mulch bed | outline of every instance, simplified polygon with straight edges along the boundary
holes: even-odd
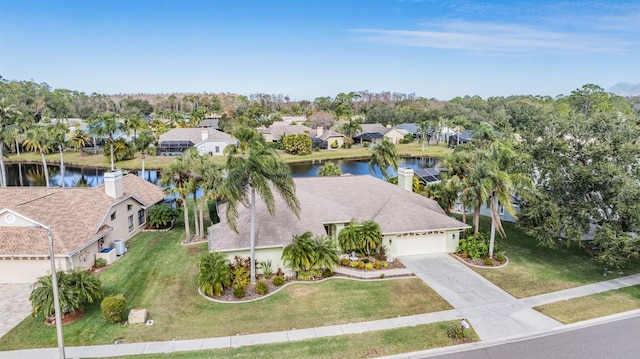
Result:
[[[493,265],[491,266],[485,264],[485,260],[484,258],[473,260],[472,258],[468,257],[463,257],[459,255],[455,254],[458,258],[470,264],[482,267],[492,267],[499,266],[503,264],[495,259],[495,258],[496,257],[492,258]]]
[[[83,317],[86,313],[84,310],[79,309],[75,311],[75,314],[71,312],[67,313],[66,312],[62,318],[62,326],[75,322]],[[55,315],[45,319],[44,324],[50,327],[54,327],[56,326],[55,319]]]

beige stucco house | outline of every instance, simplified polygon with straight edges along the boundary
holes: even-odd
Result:
[[[353,139],[357,142],[361,143],[367,141],[365,142],[377,143],[381,142],[383,138],[387,138],[391,143],[398,144],[400,140],[404,138],[404,134],[392,127],[387,127],[380,124],[361,124],[361,130],[356,131],[356,134]]]
[[[111,248],[116,240],[126,241],[141,231],[147,224],[147,217],[150,207],[162,201],[165,196],[161,188],[132,174],[124,176],[120,171],[105,173],[104,186],[89,188],[68,188],[14,187],[0,188],[0,274],[0,283],[33,283],[39,277],[50,273],[49,242],[47,231],[34,225],[48,226],[52,231],[57,270],[70,270],[74,268],[90,268],[94,265],[96,256],[101,256],[108,260],[116,259],[115,250],[109,253],[102,253],[103,249]]]
[[[296,191],[301,207],[299,219],[290,211],[279,196],[275,196],[275,215],[270,215],[264,203],[259,199],[256,208],[257,224],[256,245],[256,257],[258,261],[270,259],[274,268],[284,268],[281,259],[283,248],[292,242],[292,237],[310,230],[313,234],[337,238],[339,232],[353,220],[360,222],[367,220],[374,220],[380,225],[383,236],[383,243],[388,249],[387,253],[392,257],[420,254],[454,252],[458,244],[459,232],[469,226],[447,215],[435,201],[411,192],[411,181],[413,170],[403,169],[399,171],[399,177],[406,176],[408,180],[400,178],[398,186],[371,176],[352,176],[295,178]],[[226,254],[231,261],[235,255],[249,257],[250,235],[250,210],[241,206],[237,223],[238,234],[224,221],[209,228],[209,250]]]
[[[159,142],[158,151],[161,153],[171,152],[169,153],[182,152],[188,148],[192,147],[196,148],[199,154],[203,155],[207,154],[217,156],[222,156],[226,147],[229,145],[238,143],[230,135],[213,128],[175,128],[159,136]]]

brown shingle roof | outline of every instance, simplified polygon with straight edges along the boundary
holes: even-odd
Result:
[[[379,225],[384,234],[429,230],[458,229],[467,228],[464,224],[448,216],[435,201],[405,190],[397,186],[370,176],[343,176],[339,177],[321,177],[295,178],[296,192],[301,205],[300,219],[296,217],[276,194],[276,211],[274,217],[269,214],[263,202],[259,200],[256,208],[257,220],[257,236],[256,243],[258,247],[290,244],[292,235],[301,234],[307,231],[320,235],[326,234],[323,223],[347,223],[352,220],[361,221],[374,219]],[[226,250],[249,247],[250,210],[241,206],[239,210],[238,233],[233,232],[225,221],[224,211],[220,211],[223,222],[210,228],[209,245],[211,250]]]
[[[107,226],[102,226],[103,221],[112,205],[130,196],[136,198],[144,207],[148,207],[160,201],[165,197],[161,188],[131,174],[123,177],[123,187],[126,194],[118,199],[114,199],[104,194],[104,186],[89,188],[56,188],[12,187],[0,188],[0,211],[5,208],[50,227],[54,238],[54,248],[57,254],[70,254],[85,246],[111,229]],[[0,255],[48,255],[48,244],[46,232],[41,229],[25,227],[0,227]]]

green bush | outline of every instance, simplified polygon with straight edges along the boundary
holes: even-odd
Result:
[[[375,269],[379,270],[382,269],[383,265],[383,263],[378,261],[377,263],[376,261],[374,265]]]
[[[385,273],[381,273],[380,275],[380,279],[384,279],[385,277]]]
[[[384,262],[383,265],[384,268],[388,268],[389,267],[389,263],[388,262]]]
[[[176,220],[178,216],[178,210],[170,206],[164,205],[157,205],[152,207],[149,211],[149,225],[154,228],[168,228],[172,222]]]
[[[369,147],[370,143],[371,142],[363,142],[362,146],[366,148]]]
[[[358,268],[360,269],[364,269],[366,265],[367,264],[362,261],[359,261],[358,264]]]
[[[233,289],[233,293],[235,298],[240,299],[244,298],[246,293],[246,286],[238,285],[234,285]]]
[[[399,144],[408,144],[412,142],[412,140],[410,139],[404,138],[399,140]]]
[[[349,266],[350,264],[350,260],[348,258],[345,258],[341,259],[341,265],[344,266]]]
[[[297,278],[302,281],[308,281],[322,278],[322,270],[317,269],[319,270],[298,271]]]
[[[338,144],[337,140],[335,141],[333,141],[330,146],[333,149],[337,149],[339,145]]]
[[[489,266],[493,266],[493,262],[492,258],[488,257],[484,259],[484,265]]]
[[[257,294],[262,295],[264,295],[268,293],[269,289],[268,285],[265,281],[261,280],[256,283],[256,285],[255,290]]]
[[[365,268],[367,270],[373,270],[374,267],[372,263],[366,263]]]
[[[283,276],[275,276],[272,281],[273,285],[278,287],[283,285],[285,284],[285,280]]]
[[[238,267],[233,273],[233,287],[239,287],[246,288],[250,281],[250,273],[247,269],[246,267]]]
[[[479,259],[489,254],[489,244],[488,235],[485,233],[480,233],[477,235],[471,235],[464,239],[460,241],[457,252],[462,255],[466,255],[471,258],[475,260]],[[494,244],[494,251],[497,250],[497,244]]]
[[[368,264],[370,262],[369,258],[363,258],[362,261],[363,262],[366,264]]]
[[[262,273],[265,278],[270,279],[273,275],[272,262],[271,260],[267,260],[265,261],[260,263],[260,268],[262,269]]]
[[[360,262],[358,261],[352,261],[350,265],[351,265],[352,268],[356,268],[358,267]]]
[[[107,263],[106,259],[103,258],[99,258],[95,260],[95,267],[100,268],[106,267]]]
[[[498,252],[495,257],[497,261],[501,263],[505,263],[506,262],[506,258],[504,252]]]
[[[101,309],[102,315],[105,320],[110,323],[118,323],[124,321],[126,318],[126,302],[125,298],[123,294],[117,294],[108,296],[102,300],[101,305]]]
[[[467,337],[467,333],[465,332],[463,327],[459,325],[451,325],[447,331],[447,336],[454,339],[463,339]]]

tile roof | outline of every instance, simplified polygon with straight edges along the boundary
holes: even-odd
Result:
[[[380,225],[383,233],[396,233],[425,230],[459,229],[466,228],[466,225],[448,216],[435,201],[405,190],[395,185],[367,175],[359,176],[321,177],[295,178],[296,192],[301,205],[300,217],[296,218],[278,195],[274,195],[276,212],[272,217],[259,197],[256,209],[257,229],[257,247],[286,245],[291,243],[292,235],[310,231],[315,234],[325,235],[324,223],[347,223],[352,220],[361,221],[373,219]],[[225,212],[221,209],[222,222],[209,229],[209,245],[211,250],[229,250],[249,247],[250,210],[240,205],[237,225],[238,233],[233,232],[225,220]]]
[[[0,213],[5,208],[50,227],[54,238],[54,248],[57,254],[70,254],[83,247],[111,229],[107,226],[103,226],[103,222],[108,212],[113,205],[131,196],[137,199],[145,208],[165,199],[161,188],[134,175],[130,174],[123,177],[124,196],[114,199],[104,193],[104,187],[70,188],[16,187],[0,188]],[[0,227],[0,255],[48,255],[48,244],[46,231],[37,228],[21,227]]]

